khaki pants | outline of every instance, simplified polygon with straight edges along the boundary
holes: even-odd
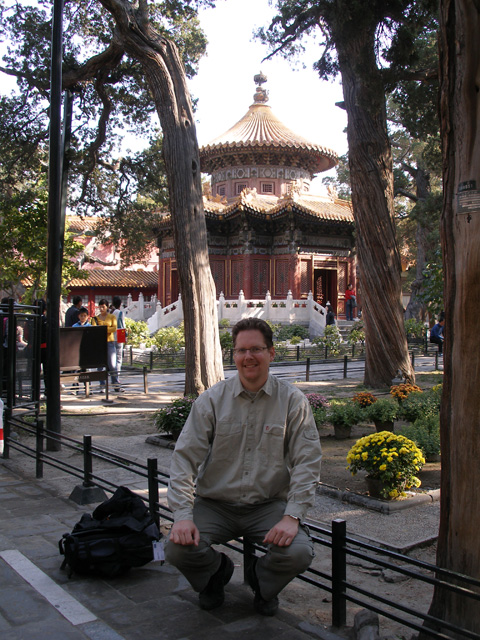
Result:
[[[194,521],[200,532],[200,541],[198,547],[179,545],[168,541],[166,548],[166,559],[186,577],[195,591],[200,592],[206,587],[210,578],[220,567],[220,552],[212,548],[211,544],[222,544],[238,537],[243,536],[256,543],[262,544],[266,533],[283,517],[286,504],[282,501],[275,501],[254,505],[234,505],[208,499],[196,498],[194,509]],[[266,600],[272,599],[296,576],[306,570],[311,563],[314,555],[312,542],[308,534],[308,529],[302,525],[292,543],[287,548],[269,544],[266,553],[257,560],[256,572],[262,597]]]

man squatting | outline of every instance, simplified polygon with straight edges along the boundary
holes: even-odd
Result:
[[[278,593],[296,576],[308,568],[313,558],[313,544],[303,523],[307,510],[313,504],[320,471],[321,449],[318,433],[308,401],[303,393],[292,385],[271,375],[268,368],[275,355],[272,330],[264,320],[249,318],[237,322],[232,331],[237,375],[218,383],[200,395],[194,403],[189,417],[177,442],[171,463],[168,502],[174,516],[174,521],[166,548],[166,559],[179,569],[199,595],[200,608],[210,610],[223,604],[224,588],[233,574],[234,564],[228,556],[211,547],[242,536],[266,547],[266,553],[247,566],[247,579],[254,593],[254,609],[262,615],[274,615],[278,608]]]

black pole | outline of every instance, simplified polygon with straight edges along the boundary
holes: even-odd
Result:
[[[332,520],[332,621],[332,625],[337,628],[345,626],[346,622],[346,600],[345,595],[346,567],[346,554],[345,550],[346,538],[346,521],[339,519]]]
[[[60,367],[59,340],[61,283],[61,276],[63,253],[63,242],[61,213],[62,195],[62,163],[63,157],[61,127],[63,27],[63,0],[54,0],[53,10],[51,64],[50,123],[49,142],[49,183],[48,216],[47,269],[47,341],[49,357],[49,364],[47,371],[49,393],[47,399],[46,421],[48,430],[57,434],[61,434],[60,383],[59,375]],[[61,447],[59,439],[48,439],[46,448],[51,451],[58,451]]]

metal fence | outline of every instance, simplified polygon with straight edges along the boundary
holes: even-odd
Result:
[[[433,638],[443,639],[463,637],[473,640],[480,640],[480,635],[466,629],[433,617],[426,612],[406,607],[402,603],[365,589],[356,581],[348,577],[349,558],[356,558],[370,563],[375,567],[388,569],[425,585],[436,586],[459,594],[463,598],[480,602],[480,581],[366,542],[347,535],[345,520],[333,520],[331,529],[307,521],[314,544],[329,549],[331,558],[330,572],[323,572],[311,567],[297,578],[302,581],[331,595],[331,624],[337,628],[346,625],[348,601],[371,610],[416,631],[420,631]],[[42,478],[45,464],[52,466],[80,479],[85,490],[96,486],[112,494],[118,485],[101,476],[94,468],[96,461],[101,461],[146,480],[149,496],[144,498],[157,522],[162,518],[167,521],[172,521],[172,515],[165,502],[159,499],[159,489],[168,485],[168,474],[158,470],[156,458],[148,459],[145,465],[92,444],[91,436],[85,435],[81,441],[45,430],[42,421],[34,418],[34,414],[27,411],[21,415],[11,416],[10,425],[35,438],[35,448],[20,440],[10,441],[7,435],[4,457],[8,457],[10,448],[36,460],[36,478]],[[58,454],[44,453],[44,442],[49,438],[61,442],[62,446],[74,450],[82,456],[83,466],[77,466],[61,459]],[[261,546],[254,545],[247,540],[236,540],[225,545],[244,554],[250,554],[264,551]]]

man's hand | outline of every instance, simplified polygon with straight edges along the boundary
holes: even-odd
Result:
[[[184,546],[193,545],[198,546],[200,538],[199,530],[198,529],[192,520],[182,520],[173,524],[170,534],[170,540],[175,543]]]
[[[266,543],[274,544],[281,547],[290,545],[298,532],[299,521],[289,516],[285,515],[266,535],[263,542]]]

